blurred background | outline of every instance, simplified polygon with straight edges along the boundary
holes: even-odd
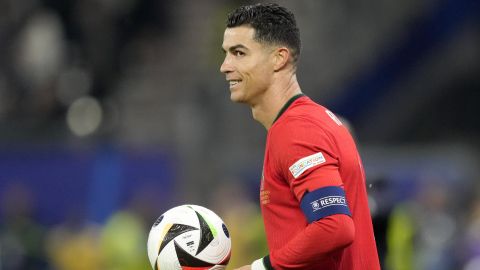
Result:
[[[252,1],[62,0],[0,0],[0,270],[150,269],[145,251],[147,234],[156,217],[177,204],[192,203],[207,206],[224,218],[233,236],[233,255],[230,268],[250,262],[266,253],[262,223],[257,203],[266,131],[251,118],[250,108],[230,103],[227,83],[219,70],[223,55],[221,47],[226,16],[233,8]],[[480,120],[480,3],[474,0],[332,1],[275,1],[294,11],[300,29],[303,48],[297,75],[304,93],[329,108],[350,123],[366,168],[370,203],[382,268],[392,270],[425,269],[480,269]]]

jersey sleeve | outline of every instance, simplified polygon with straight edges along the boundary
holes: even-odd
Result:
[[[344,215],[333,215],[312,223],[299,233],[280,249],[272,251],[269,256],[270,262],[274,269],[317,269],[312,267],[312,263],[324,260],[328,260],[328,256],[332,256],[332,252],[339,250],[348,246],[352,243],[355,237],[355,227],[351,217]],[[319,239],[321,243],[319,246]]]
[[[282,176],[288,183],[296,198],[300,201],[305,192],[314,190],[328,186],[343,186],[339,171],[339,162],[335,144],[326,131],[321,127],[307,119],[296,117],[289,117],[284,119],[274,127],[276,129],[271,134],[270,138],[273,149],[273,160],[276,172]]]

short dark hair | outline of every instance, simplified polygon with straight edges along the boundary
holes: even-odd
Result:
[[[291,51],[294,65],[296,65],[300,54],[301,44],[299,30],[296,24],[294,14],[285,8],[273,3],[271,4],[259,4],[242,6],[229,13],[227,21],[227,28],[230,28],[245,25],[249,25],[255,30],[255,34],[254,38],[256,41],[287,46]]]

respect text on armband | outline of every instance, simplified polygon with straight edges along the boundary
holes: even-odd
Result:
[[[347,206],[346,200],[344,196],[328,196],[316,200],[310,203],[314,212],[321,209],[332,206]]]

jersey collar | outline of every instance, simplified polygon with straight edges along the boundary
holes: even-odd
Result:
[[[282,108],[276,117],[272,124],[276,122],[280,117],[288,108],[293,102],[304,95],[303,93],[299,94],[298,94],[289,99],[286,103]]]

